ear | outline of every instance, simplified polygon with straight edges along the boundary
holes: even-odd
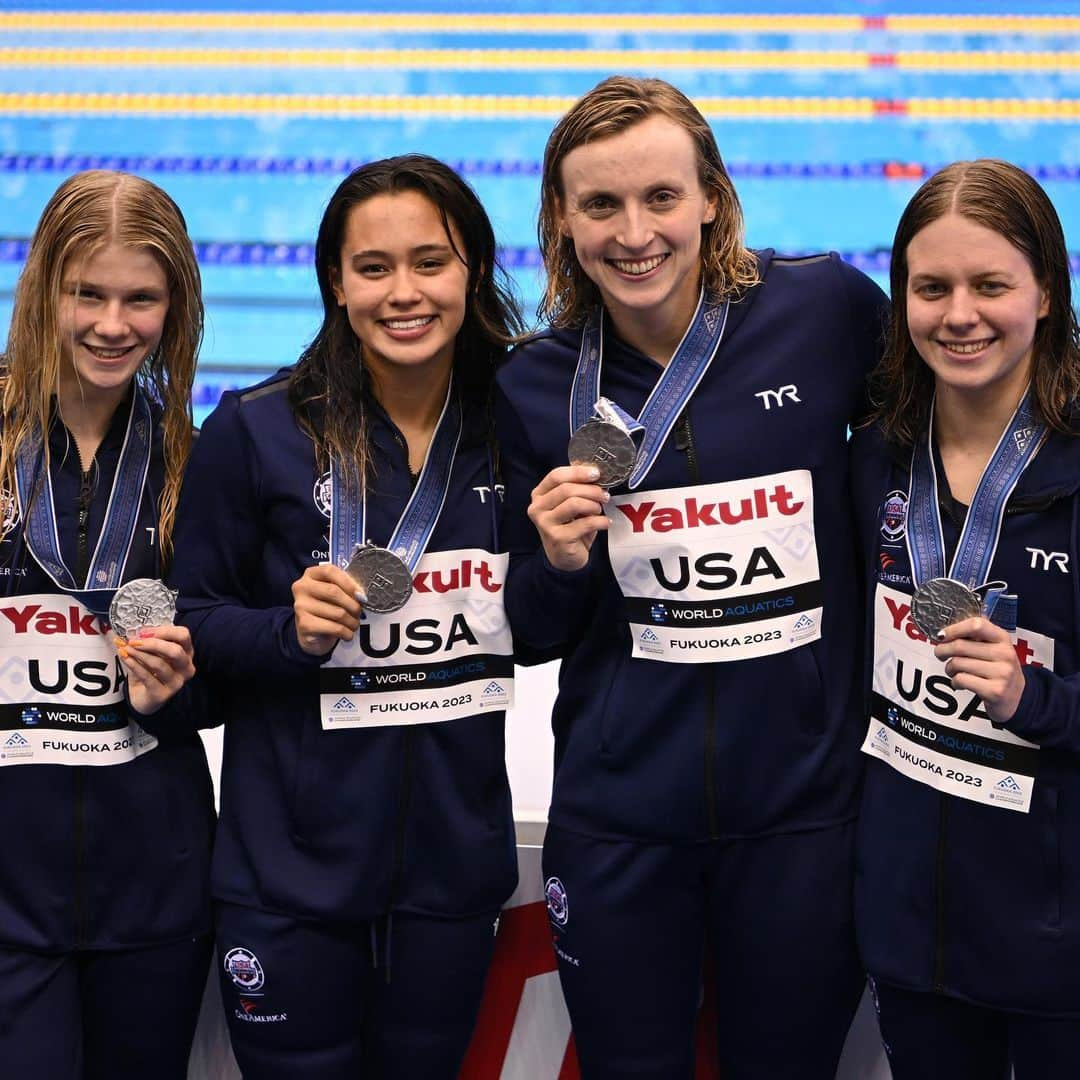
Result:
[[[714,190],[707,191],[706,202],[706,206],[702,220],[702,224],[707,224],[712,222],[716,219],[718,207],[718,193]]]
[[[344,307],[346,303],[345,296],[341,284],[341,277],[339,268],[336,266],[330,266],[328,276],[336,300],[339,307]]]
[[[1048,291],[1044,288],[1040,288],[1041,300],[1037,318],[1041,319],[1047,316],[1049,312],[1050,305]]]
[[[559,235],[560,240],[565,239],[572,239],[572,235],[567,218],[564,201],[561,196],[555,194],[553,202],[554,219]]]

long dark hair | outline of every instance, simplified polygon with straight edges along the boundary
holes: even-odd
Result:
[[[890,268],[891,316],[886,352],[871,381],[874,417],[892,442],[909,447],[926,427],[934,388],[934,376],[913,346],[907,321],[908,245],[922,229],[951,212],[994,231],[1026,256],[1035,278],[1048,297],[1049,313],[1038,322],[1033,341],[1031,378],[1035,408],[1039,417],[1057,431],[1073,432],[1072,414],[1080,394],[1080,333],[1071,300],[1071,281],[1064,233],[1053,204],[1041,186],[1025,172],[1008,162],[992,159],[955,162],[938,172],[917,191],[901,216],[893,243]]]
[[[375,196],[410,191],[421,193],[438,211],[452,249],[468,269],[465,318],[455,341],[453,368],[456,389],[463,401],[479,403],[490,417],[495,370],[509,346],[523,331],[521,317],[497,258],[494,230],[475,192],[448,166],[430,156],[413,154],[379,160],[357,168],[335,190],[323,215],[316,242],[315,267],[324,310],[323,324],[300,358],[290,378],[289,401],[299,423],[315,444],[319,471],[327,470],[332,458],[341,464],[348,486],[363,484],[370,471],[364,401],[370,389],[370,375],[365,371],[361,345],[334,293],[334,282],[340,279],[342,246],[351,209]],[[459,252],[451,222],[465,249]]]

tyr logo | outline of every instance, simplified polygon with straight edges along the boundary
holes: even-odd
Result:
[[[1030,568],[1034,569],[1038,568],[1049,572],[1051,565],[1056,566],[1061,573],[1068,574],[1068,554],[1060,552],[1048,552],[1038,548],[1026,547],[1025,550],[1031,554]]]
[[[491,486],[475,486],[472,490],[477,493],[482,504],[486,504],[488,495],[492,492]],[[505,486],[500,483],[494,484],[494,491],[500,503],[504,500]]]
[[[783,407],[784,399],[796,403],[802,403],[798,395],[798,387],[794,384],[789,384],[774,390],[768,389],[755,393],[754,396],[762,399],[766,411],[770,411],[773,401],[779,407]]]

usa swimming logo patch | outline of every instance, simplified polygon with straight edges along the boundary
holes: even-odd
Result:
[[[895,543],[902,539],[905,535],[908,506],[908,498],[905,492],[898,490],[894,490],[887,495],[882,511],[881,534],[886,540]]]
[[[265,977],[263,969],[256,955],[248,949],[241,947],[237,947],[230,950],[226,955],[223,962],[224,969],[232,981],[240,990],[250,993],[259,989],[264,985]]]
[[[554,876],[549,878],[545,884],[545,898],[550,919],[555,926],[562,928],[566,926],[568,921],[568,900],[566,891],[560,879]]]

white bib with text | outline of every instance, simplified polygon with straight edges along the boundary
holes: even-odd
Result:
[[[0,766],[20,764],[111,765],[124,763],[156,747],[158,740],[129,719],[123,691],[124,676],[107,623],[65,594],[37,594],[9,597],[0,602],[0,740]]]
[[[608,505],[610,562],[621,589],[635,657],[686,663],[739,660],[787,651],[821,637],[822,593],[814,530],[812,477],[808,470],[795,470],[743,480],[613,496]]]
[[[911,596],[878,583],[874,599],[874,666],[870,724],[862,749],[912,779],[961,798],[1026,813],[1029,808],[1037,770],[1038,747],[1006,730],[992,725],[980,699],[969,691],[953,689],[943,663],[933,655],[933,646],[910,619]],[[1021,663],[1053,668],[1054,639],[1017,627],[1014,643]]]
[[[320,669],[320,715],[324,730],[442,722],[510,707],[513,702],[513,668],[512,641],[503,602],[508,556],[475,549],[424,554],[415,572],[413,593],[403,608],[390,614],[365,614],[352,641],[339,643],[329,661]]]

